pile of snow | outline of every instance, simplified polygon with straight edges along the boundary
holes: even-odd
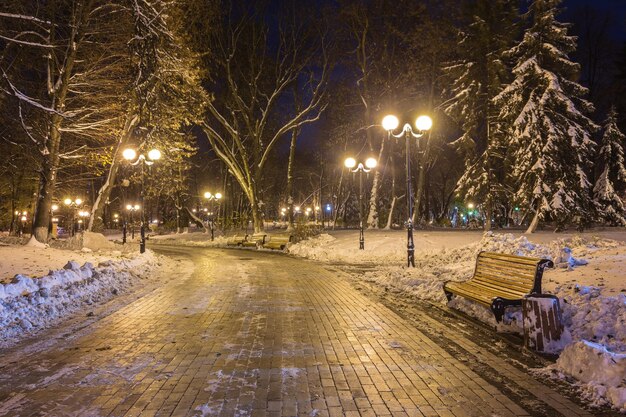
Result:
[[[359,273],[358,278],[386,287],[390,286],[408,293],[420,299],[438,303],[447,303],[442,286],[447,281],[464,281],[472,276],[477,255],[481,251],[498,252],[553,260],[556,268],[545,271],[543,278],[543,292],[555,294],[559,299],[564,323],[564,338],[551,346],[557,351],[562,350],[561,358],[550,370],[550,374],[569,375],[581,381],[595,404],[608,404],[625,412],[626,382],[626,286],[623,279],[626,268],[626,245],[620,241],[592,236],[576,236],[555,239],[553,234],[541,244],[532,242],[526,237],[488,232],[471,242],[461,245],[462,238],[452,233],[441,233],[437,243],[431,232],[416,237],[416,268],[408,268],[401,264],[406,258],[405,242],[397,234],[395,240],[401,243],[390,243],[388,235],[368,233],[364,251],[354,250],[354,232],[349,241],[340,242],[341,238],[325,234],[292,246],[289,250],[290,254],[331,263],[338,262],[371,265],[368,271]],[[448,305],[492,325],[497,325],[489,308],[456,296]],[[521,308],[508,308],[504,323],[498,326],[499,330],[523,332]],[[463,238],[471,239],[469,234]]]
[[[150,238],[150,242],[157,245],[161,244],[166,245],[190,246],[199,247],[205,247],[222,248],[227,247],[228,238],[221,236],[215,236],[212,241],[209,234],[199,233],[184,233],[182,234],[176,234],[153,236]]]
[[[0,284],[0,345],[7,346],[16,343],[20,338],[57,323],[70,314],[96,303],[104,302],[117,295],[126,291],[139,281],[147,277],[167,260],[147,250],[145,253],[131,258],[124,258],[114,261],[110,260],[99,263],[96,267],[88,262],[81,266],[75,261],[68,262],[63,269],[51,271],[45,276],[34,278],[20,274],[16,275],[9,283]]]
[[[568,345],[563,350],[555,364],[535,372],[539,375],[557,379],[567,379],[574,377],[584,399],[593,406],[610,406],[626,414],[626,353],[616,353],[609,350],[603,345],[583,340]]]
[[[31,237],[27,243],[26,246],[30,247],[41,248],[46,248],[49,246],[45,244],[38,241],[35,237],[36,236],[31,236]]]
[[[115,247],[114,243],[108,240],[103,234],[90,232],[85,231],[82,235],[82,240],[83,248],[89,249],[93,251],[106,250],[110,250]]]

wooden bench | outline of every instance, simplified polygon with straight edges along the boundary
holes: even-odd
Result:
[[[444,291],[449,302],[454,294],[490,307],[497,322],[501,322],[506,306],[519,306],[526,295],[541,293],[541,282],[544,268],[554,267],[551,260],[488,252],[481,252],[478,256],[473,277],[465,282],[448,282],[444,284]]]
[[[293,235],[281,235],[275,234],[277,235],[270,235],[266,236],[265,242],[263,245],[264,248],[284,250],[289,243],[293,242]]]
[[[248,237],[248,239],[241,244],[245,247],[259,247],[263,245],[265,241],[266,234],[264,233],[256,233]]]
[[[247,241],[248,237],[247,233],[246,235],[235,235],[231,237],[227,240],[227,246],[241,246]]]

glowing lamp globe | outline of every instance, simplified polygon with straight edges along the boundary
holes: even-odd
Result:
[[[82,199],[78,198],[75,200],[75,204],[78,205],[82,204],[83,200],[82,202]]]
[[[354,168],[356,165],[356,160],[353,158],[348,158],[344,161],[344,165],[348,168]]]
[[[377,162],[375,158],[368,158],[365,162],[366,167],[371,169],[376,167],[377,166]]]
[[[429,117],[424,115],[418,117],[415,124],[416,128],[421,131],[426,131],[431,129],[432,125],[432,119]]]
[[[384,117],[382,121],[382,125],[384,129],[389,131],[393,130],[397,128],[399,124],[399,121],[397,117],[393,115],[388,115]]]
[[[157,160],[161,158],[161,152],[157,149],[153,149],[149,151],[148,155],[149,159],[153,160]]]
[[[215,198],[219,200],[220,199],[222,198],[222,194],[220,193],[216,193],[215,196]]]
[[[213,195],[209,192],[205,192],[204,194],[204,198],[210,199],[212,196]]]
[[[129,160],[134,160],[136,157],[136,151],[133,149],[128,148],[123,151],[123,155],[124,159]]]

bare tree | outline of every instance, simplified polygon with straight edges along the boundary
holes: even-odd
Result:
[[[259,190],[266,164],[276,146],[283,137],[294,129],[317,120],[326,107],[325,98],[326,86],[330,68],[328,44],[325,35],[313,17],[302,18],[302,10],[290,9],[278,16],[278,27],[272,33],[258,13],[268,12],[252,9],[233,10],[236,6],[232,5],[224,28],[214,41],[218,48],[214,58],[214,71],[221,83],[215,82],[212,87],[214,98],[208,105],[208,116],[202,126],[215,153],[226,165],[241,187],[250,204],[255,230],[262,229]],[[299,111],[284,112],[281,106],[283,100],[287,100],[294,85],[301,91],[302,102]]]
[[[0,62],[1,87],[14,105],[22,128],[22,144],[27,144],[38,156],[40,174],[33,233],[39,241],[46,242],[51,221],[51,205],[64,178],[80,179],[100,173],[108,155],[104,150],[122,126],[124,81],[127,74],[124,62],[127,57],[123,50],[129,37],[124,30],[126,19],[120,4],[101,0],[70,1],[46,4],[42,7],[30,4],[8,4],[8,11],[0,13],[0,18],[8,22],[0,32],[7,44]],[[43,53],[44,60],[31,59]]]

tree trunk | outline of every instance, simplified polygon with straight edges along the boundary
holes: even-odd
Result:
[[[59,130],[62,119],[59,115],[53,114],[50,129],[49,152],[43,155],[42,166],[40,176],[40,184],[37,201],[35,217],[33,223],[33,234],[38,241],[44,243],[48,242],[49,227],[51,223],[51,213],[52,199],[56,188],[57,172],[60,158],[59,153],[61,135]]]
[[[379,184],[381,180],[381,170],[377,168],[375,171],[373,181],[370,198],[369,211],[367,222],[367,229],[377,229],[379,221],[379,215],[377,205]],[[385,140],[382,139],[378,157],[379,164],[383,159],[384,148]]]
[[[401,199],[403,196],[398,197],[394,196],[392,198],[390,209],[388,216],[386,225],[384,229],[386,230],[390,230],[391,228],[393,216],[394,211],[397,200]]]
[[[175,233],[180,234],[181,232],[181,212],[182,208],[179,203],[178,200],[175,204],[176,214],[176,224],[177,232]]]
[[[254,230],[255,233],[259,233],[264,229],[263,220],[258,202],[257,190],[255,188],[253,184],[249,190],[248,197],[251,207],[251,211]]]
[[[484,231],[490,231],[492,228],[492,220],[491,222],[493,211],[490,203],[490,199],[488,199],[485,205],[485,216]]]
[[[392,148],[390,150],[389,162],[386,166],[390,167],[391,171],[391,178],[392,182],[391,187],[391,200],[392,198],[390,209],[389,211],[386,225],[384,229],[389,231],[391,227],[396,201],[399,199],[396,195],[396,171],[394,163]],[[391,142],[390,146],[393,147],[393,145]]]
[[[49,228],[51,224],[51,209],[53,196],[56,189],[57,174],[60,158],[61,127],[64,117],[60,114],[65,110],[66,100],[77,54],[87,20],[92,8],[92,1],[88,1],[83,7],[78,7],[76,12],[78,15],[70,37],[63,68],[58,69],[60,79],[53,84],[59,86],[52,93],[51,100],[55,110],[60,112],[51,114],[48,129],[48,138],[40,149],[42,157],[42,165],[40,175],[40,185],[37,197],[37,206],[33,223],[33,234],[38,241],[44,243],[48,241]],[[48,69],[51,78],[52,67],[50,63]]]
[[[415,226],[423,216],[424,206],[424,196],[425,180],[429,163],[431,146],[430,143],[430,132],[427,132],[422,138],[418,139],[425,142],[425,148],[424,152],[420,154],[420,146],[418,145],[417,159],[418,169],[418,173],[417,184],[415,192],[416,193],[414,201],[414,212],[413,219]]]
[[[195,223],[203,228],[205,234],[208,230],[202,219],[195,215],[192,211],[187,208],[185,208],[189,216]]]
[[[538,226],[540,218],[540,212],[538,209],[535,213],[534,217],[525,233],[530,234],[535,232]]]
[[[288,211],[288,226],[287,231],[291,231],[295,229],[294,220],[294,202],[292,190],[293,190],[293,168],[295,156],[296,142],[299,131],[299,129],[293,129],[292,134],[288,163],[286,192],[288,199],[287,201],[288,205],[287,209]]]
[[[126,120],[122,134],[114,151],[110,168],[105,182],[100,189],[96,198],[93,204],[87,230],[92,231],[102,225],[103,219],[104,208],[108,201],[114,184],[116,179],[119,168],[120,154],[123,148],[128,142],[131,136],[133,130],[139,121],[139,117],[135,115],[131,117],[129,115]]]

